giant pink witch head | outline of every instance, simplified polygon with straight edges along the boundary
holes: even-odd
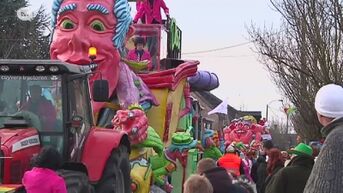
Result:
[[[130,7],[127,0],[54,0],[52,11],[52,25],[54,30],[50,49],[51,59],[57,59],[74,64],[83,65],[89,64],[91,61],[88,55],[88,50],[91,46],[97,48],[97,56],[94,61],[98,64],[98,70],[102,73],[102,78],[109,81],[109,90],[112,94],[117,86],[119,75],[120,52],[123,47],[126,40],[126,36],[132,35],[132,31],[130,27],[132,20],[130,13]],[[99,78],[100,74],[96,74],[91,77],[90,83],[92,87],[93,81]]]

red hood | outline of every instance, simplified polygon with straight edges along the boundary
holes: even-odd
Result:
[[[5,146],[9,147],[15,142],[27,137],[35,135],[38,135],[38,131],[37,130],[33,128],[17,129],[9,129],[3,128],[5,129],[0,129],[1,145],[5,145]]]

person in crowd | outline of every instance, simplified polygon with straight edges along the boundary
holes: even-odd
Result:
[[[311,143],[310,144],[310,145],[313,151],[313,155],[312,155],[314,159],[315,162],[319,154],[320,150],[320,146],[319,142],[313,142]]]
[[[150,60],[151,62],[151,56],[149,52],[150,51],[144,50],[145,44],[145,39],[142,37],[136,37],[134,41],[135,49],[129,51],[127,56],[127,60],[132,61],[139,61],[137,62],[144,61],[149,61],[148,65],[147,67],[149,71],[152,67]]]
[[[167,18],[169,18],[169,10],[164,1],[165,0],[145,0],[141,2],[139,6],[139,9],[136,14],[133,21],[135,23],[137,23],[140,18],[143,22],[144,20],[146,24],[162,24],[161,8],[163,9],[165,13]]]
[[[296,139],[296,143],[299,144],[303,142],[302,137],[299,135],[297,135]]]
[[[322,135],[326,138],[324,143],[318,156],[303,193],[335,193],[342,192],[343,188],[343,163],[342,165],[343,155],[342,143],[343,135],[343,89],[341,85],[329,84],[320,88],[316,94],[315,99],[315,108],[319,122],[324,126],[321,130]]]
[[[270,149],[268,154],[269,158],[267,162],[267,172],[268,176],[267,176],[263,185],[261,188],[260,192],[263,193],[265,193],[265,189],[266,187],[270,182],[273,177],[280,169],[284,167],[284,164],[281,152],[280,150],[276,148],[271,148],[273,149]]]
[[[269,154],[269,152],[273,147],[274,149],[274,145],[272,141],[270,140],[264,140],[263,143],[263,147],[262,145],[263,150],[267,156],[268,158]]]
[[[33,161],[33,166],[32,170],[25,172],[22,181],[27,193],[67,193],[66,185],[64,179],[57,175],[56,170],[60,169],[62,162],[62,158],[58,151],[52,147],[47,146],[43,148],[39,154]]]
[[[195,175],[191,175],[186,181],[184,184],[184,193],[213,193],[213,188],[211,184],[208,179],[204,176],[203,176],[196,174]]]
[[[281,151],[282,156],[284,163],[285,168],[289,163],[290,161],[290,157],[287,151]]]
[[[226,152],[228,152],[217,161],[218,166],[225,168],[227,172],[231,173],[234,177],[237,177],[244,174],[244,170],[242,162],[242,160],[237,154],[237,152],[235,148],[231,145],[230,145],[226,148]]]
[[[279,170],[275,175],[268,185],[266,186],[265,193],[303,193],[306,183],[310,175],[312,168],[314,164],[314,160],[312,156],[313,152],[311,147],[303,143],[299,143],[294,149],[289,152],[292,156],[290,164],[286,167]]]
[[[42,94],[42,90],[41,86],[37,85],[32,85],[30,88],[30,94],[31,96],[28,101],[24,104],[22,108],[23,110],[27,110],[37,115],[40,119],[43,129],[50,129],[54,127],[56,123],[57,117],[56,110],[51,101],[47,100]]]
[[[231,178],[224,168],[220,167],[219,166],[218,168],[216,163],[213,159],[209,158],[204,158],[206,159],[202,159],[198,162],[197,169],[197,174],[201,175],[205,175],[212,185],[214,193],[227,193],[230,189],[232,185],[232,180]]]
[[[245,182],[240,181],[238,182],[235,184],[233,184],[241,188],[241,190],[239,191],[233,192],[236,193],[255,193],[255,192],[252,186],[249,184]]]
[[[258,157],[256,162],[253,164],[251,174],[253,180],[256,184],[257,193],[261,193],[262,188],[268,175],[267,170],[267,154],[274,146],[271,140],[264,140]]]
[[[266,156],[264,151],[260,151],[259,154],[259,156],[256,161],[253,165],[252,167],[251,174],[253,181],[255,182],[256,186],[257,193],[260,193],[260,191],[262,187],[267,176],[267,167]]]
[[[254,154],[250,152],[252,151],[250,151],[246,153],[246,156],[242,151],[241,155],[242,163],[243,163],[244,173],[246,177],[249,181],[252,181],[251,173],[251,169],[253,164],[252,157],[254,156],[250,154]]]
[[[212,185],[213,189],[213,193],[246,193],[245,188],[235,184],[232,184],[232,176],[229,175],[224,168],[220,167],[217,166],[215,161],[210,158],[206,158],[199,161],[197,167],[197,174],[206,176],[206,177],[210,182]]]

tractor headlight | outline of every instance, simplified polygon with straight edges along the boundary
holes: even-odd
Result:
[[[50,66],[49,69],[50,72],[55,72],[59,71],[59,70],[58,66]]]
[[[35,69],[36,71],[41,72],[45,71],[45,67],[40,65],[38,66],[36,66]]]
[[[9,71],[9,66],[5,65],[1,65],[3,66],[0,66],[0,71],[5,72]]]

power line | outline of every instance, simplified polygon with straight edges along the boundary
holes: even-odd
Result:
[[[224,50],[233,48],[238,47],[252,43],[254,41],[247,41],[249,42],[245,42],[237,44],[224,47],[207,50],[204,50],[192,52],[182,53],[182,55],[190,55],[204,53],[214,52]]]
[[[249,41],[241,43],[228,46],[219,48],[216,48],[208,50],[203,50],[192,52],[181,53],[183,54],[181,55],[190,55],[203,53],[207,53],[219,51],[233,48],[238,47],[249,44],[254,42],[256,40],[252,40],[250,41]],[[276,35],[277,35],[285,31],[286,30],[282,30],[280,31],[266,35],[266,37],[270,37]]]
[[[243,58],[250,57],[256,57],[252,55],[246,55],[248,54],[242,55],[209,55],[203,54],[201,55],[194,55],[190,56],[194,58],[195,57],[199,58],[202,57],[214,58],[212,57],[219,58],[240,58],[245,57]]]

